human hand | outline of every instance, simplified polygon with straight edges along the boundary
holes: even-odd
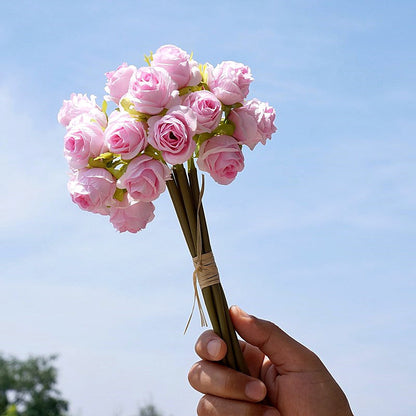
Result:
[[[205,331],[196,342],[196,352],[203,359],[192,367],[189,373],[189,382],[195,389],[204,394],[199,403],[197,411],[200,416],[353,416],[348,401],[343,392],[321,361],[314,353],[290,337],[273,323],[248,315],[238,307],[233,306],[230,310],[232,321],[238,333],[247,342],[241,341],[242,350],[251,376],[235,371],[216,362],[225,357],[227,346],[213,331]]]

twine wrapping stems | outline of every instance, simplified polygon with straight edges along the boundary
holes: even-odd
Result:
[[[215,261],[212,251],[204,254],[201,253],[197,256],[193,258],[194,268],[193,276],[194,296],[194,301],[190,317],[189,318],[184,333],[187,331],[192,317],[195,306],[197,303],[201,321],[201,326],[208,326],[199,295],[197,285],[197,280],[202,290],[207,287],[220,283],[219,273]]]
[[[193,261],[195,269],[195,273],[197,277],[201,290],[207,287],[220,283],[219,273],[216,265],[214,257],[212,251],[193,258]]]

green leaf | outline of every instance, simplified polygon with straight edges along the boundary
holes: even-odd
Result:
[[[179,90],[179,96],[182,96],[194,91],[193,88],[194,87],[188,86],[186,87],[184,87]]]
[[[194,138],[200,146],[204,141],[205,141],[213,137],[214,136],[214,132],[210,133],[204,133],[197,135],[194,136]]]
[[[100,154],[98,157],[89,159],[89,167],[94,168],[106,168],[108,163],[112,161],[114,157],[114,154],[110,152],[105,152],[107,153]]]
[[[144,54],[144,58],[146,62],[150,67],[151,65],[152,60],[153,62],[153,51],[152,53],[151,51],[149,56],[145,55]]]
[[[144,154],[145,154],[151,157],[164,163],[165,163],[160,151],[159,151],[149,144],[146,148],[144,152]]]
[[[179,90],[179,96],[182,96],[187,94],[191,92],[194,92],[204,90],[209,90],[208,86],[202,82],[195,86],[190,86],[184,87]]]
[[[99,156],[94,159],[94,160],[98,161],[101,160],[107,162],[113,160],[113,159],[115,155],[113,153],[109,152],[106,152],[99,155]]]
[[[139,121],[144,121],[146,122],[151,116],[147,114],[136,111],[131,101],[125,98],[123,98],[120,103],[120,104],[126,112],[133,116]]]
[[[22,360],[15,357],[4,357],[0,352],[0,414],[3,416],[26,416],[45,415],[62,416],[67,415],[68,404],[67,400],[63,400],[57,388],[57,369],[52,365],[57,356],[32,356],[27,359]]]
[[[213,133],[216,135],[223,135],[232,136],[234,132],[235,128],[235,125],[229,120],[223,120],[214,131]]]
[[[203,64],[199,64],[199,69],[201,73],[202,77],[202,83],[207,84],[208,77],[207,68],[207,64],[201,65]]]
[[[107,163],[106,168],[116,179],[119,179],[125,172],[128,166],[128,162],[123,160],[120,155],[113,155],[115,156],[113,160]]]

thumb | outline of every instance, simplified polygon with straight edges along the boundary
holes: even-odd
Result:
[[[237,306],[231,306],[230,313],[235,328],[239,334],[246,342],[259,348],[270,360],[277,368],[280,373],[296,371],[303,371],[315,368],[320,363],[319,359],[314,353],[292,338],[277,326],[271,322],[254,317],[249,315]]]

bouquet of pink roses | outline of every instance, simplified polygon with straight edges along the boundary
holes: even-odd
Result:
[[[72,199],[81,209],[108,216],[114,227],[121,232],[129,231],[135,233],[144,228],[154,217],[154,201],[167,187],[195,267],[194,278],[195,295],[204,324],[204,318],[196,284],[198,280],[214,331],[226,341],[228,348],[225,364],[240,371],[247,372],[235,332],[228,313],[228,308],[211,248],[202,202],[203,184],[199,186],[195,162],[200,170],[209,173],[218,184],[230,184],[244,167],[243,147],[248,146],[252,151],[258,143],[264,144],[276,130],[274,109],[267,104],[256,99],[246,100],[253,79],[249,68],[241,63],[226,60],[215,67],[209,64],[200,65],[183,50],[173,45],[165,45],[145,59],[148,65],[140,68],[124,63],[115,70],[107,73],[106,94],[102,107],[97,105],[95,96],[72,94],[69,100],[65,100],[58,114],[58,120],[67,130],[64,140],[64,154],[71,170],[68,188]],[[108,101],[115,103],[115,109],[107,116]]]

